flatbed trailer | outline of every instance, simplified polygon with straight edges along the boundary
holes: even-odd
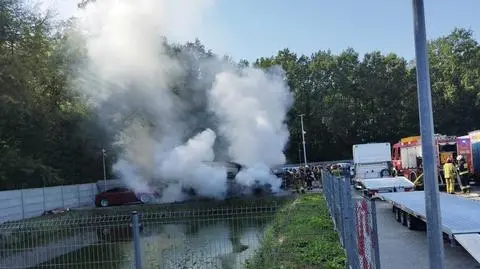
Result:
[[[474,259],[480,263],[480,202],[449,194],[440,193],[440,201],[442,228],[443,234],[449,237],[452,247],[457,243],[461,245]],[[396,220],[410,229],[415,230],[425,229],[426,225],[425,194],[422,190],[412,192],[390,193],[379,194],[379,198],[392,204]]]

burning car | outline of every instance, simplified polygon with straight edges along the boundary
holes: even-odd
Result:
[[[239,183],[236,178],[237,174],[241,171],[247,168],[246,166],[239,164],[235,162],[208,162],[208,165],[215,167],[222,167],[226,168],[227,188],[227,197],[234,197],[248,195],[252,195],[257,196],[267,194],[272,194],[272,186],[269,184],[262,184],[259,180],[255,180],[254,184],[248,187],[244,185]],[[192,188],[182,188],[183,192],[189,196],[193,197],[197,196],[196,190]],[[272,175],[274,175],[272,171]]]

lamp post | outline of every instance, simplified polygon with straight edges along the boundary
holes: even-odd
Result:
[[[438,173],[436,163],[434,140],[434,131],[432,105],[427,47],[424,7],[424,0],[412,0],[413,8],[413,12],[415,43],[416,66],[417,80],[417,88],[419,112],[420,126],[422,144],[423,160],[425,203],[427,222],[427,232],[429,255],[429,268],[434,269],[444,269],[444,258],[443,239],[442,235],[438,183],[437,179]]]
[[[107,187],[106,176],[106,160],[105,162],[106,154],[106,150],[102,148],[102,154],[103,168],[103,172],[104,186],[104,190],[105,192]]]
[[[307,161],[306,148],[305,137],[305,133],[303,121],[304,114],[299,115],[299,116],[301,120],[301,126],[302,138],[303,150],[304,160],[305,168],[307,165]]]
[[[298,157],[299,157],[298,162],[299,166],[302,162],[302,159],[301,154],[302,156],[302,151],[299,143],[298,152]]]

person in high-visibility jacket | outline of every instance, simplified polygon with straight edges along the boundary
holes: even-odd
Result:
[[[454,194],[455,188],[455,167],[453,163],[452,158],[449,157],[443,167],[445,180],[446,182],[446,189],[447,193]]]
[[[466,193],[470,191],[469,179],[469,175],[468,166],[466,162],[464,157],[462,155],[458,155],[457,158],[457,163],[458,161],[457,167],[457,171],[458,171],[461,183],[461,188],[463,193]]]

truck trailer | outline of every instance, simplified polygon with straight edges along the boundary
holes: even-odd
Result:
[[[454,195],[444,193],[440,193],[439,199],[441,212],[441,227],[444,235],[449,238],[451,245],[459,244],[475,259],[480,263],[480,213],[480,203],[476,201]],[[379,194],[379,198],[387,202],[392,204],[394,216],[398,222],[412,230],[425,230],[427,220],[426,216],[425,194],[422,190],[413,192],[393,193],[385,193]]]

